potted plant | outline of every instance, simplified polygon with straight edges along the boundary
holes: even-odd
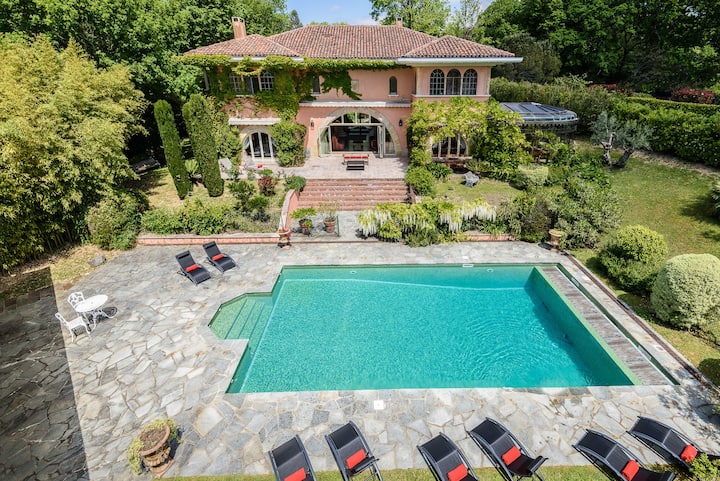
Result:
[[[337,217],[337,213],[338,203],[335,201],[329,201],[320,203],[318,209],[322,216],[326,232],[331,233],[335,232]]]
[[[171,454],[172,447],[171,443],[178,440],[178,425],[170,418],[159,418],[143,426],[140,432],[127,449],[127,457],[131,467],[136,474],[142,474],[144,466],[149,468],[154,477],[161,477],[171,465],[173,461]]]
[[[313,224],[311,217],[316,215],[316,210],[312,207],[307,207],[301,208],[295,210],[290,216],[294,219],[298,219],[303,234],[309,235],[312,228]]]

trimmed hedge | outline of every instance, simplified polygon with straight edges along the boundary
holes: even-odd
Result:
[[[686,254],[677,256],[669,260],[659,272],[652,289],[651,302],[659,318],[681,328],[699,327],[720,320],[720,259],[710,254]]]
[[[647,98],[639,102],[635,101],[619,102],[615,104],[612,113],[621,120],[635,120],[651,128],[650,143],[653,150],[668,153],[691,162],[700,162],[710,166],[720,166],[720,109],[707,105],[661,101],[647,102]]]
[[[611,279],[616,281],[621,288],[633,291],[643,292],[649,290],[668,253],[668,247],[662,235],[642,225],[630,225],[622,228],[609,240],[607,244],[600,252],[598,258]]]
[[[202,175],[202,180],[210,196],[215,197],[222,195],[224,188],[224,181],[221,176],[218,159],[218,154],[214,136],[212,118],[210,106],[205,98],[198,94],[193,94],[188,102],[182,106],[182,111],[194,155]]]

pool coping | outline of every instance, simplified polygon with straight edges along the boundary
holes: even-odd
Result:
[[[265,245],[226,247],[240,266],[196,287],[175,273],[172,259],[177,247],[142,247],[112,260],[81,281],[73,290],[110,292],[119,310],[115,319],[99,323],[92,337],[81,336],[75,344],[67,344],[67,352],[91,479],[127,479],[129,472],[123,451],[142,424],[158,416],[173,416],[182,427],[183,442],[177,447],[176,462],[167,475],[182,476],[242,473],[271,473],[266,451],[297,433],[304,440],[316,471],[337,469],[322,436],[351,418],[359,425],[380,460],[380,470],[426,466],[414,446],[441,431],[459,443],[475,467],[490,466],[464,432],[489,415],[510,427],[531,450],[549,456],[548,465],[588,464],[571,446],[585,428],[599,429],[621,438],[652,462],[655,455],[625,434],[639,414],[655,417],[678,427],[705,448],[718,449],[710,417],[709,392],[663,347],[655,348],[656,341],[564,255],[533,245],[516,242],[466,243],[415,248],[385,243],[297,246],[288,251]],[[642,344],[658,358],[680,384],[568,389],[460,389],[318,392],[227,395],[223,392],[234,372],[243,341],[219,341],[206,325],[220,304],[243,293],[268,289],[283,265],[435,263],[466,263],[560,263]]]

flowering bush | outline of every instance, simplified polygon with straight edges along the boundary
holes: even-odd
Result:
[[[684,88],[672,92],[670,100],[680,102],[685,102],[705,104],[711,104],[714,102],[715,96],[714,92],[710,91],[701,91]]]

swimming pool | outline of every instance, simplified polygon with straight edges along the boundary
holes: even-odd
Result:
[[[511,387],[518,388],[635,384],[639,382],[547,279],[540,268],[533,266],[462,265],[404,266],[284,267],[270,295],[243,296],[222,306],[209,325],[220,338],[249,338],[249,343],[227,392],[261,392],[423,388]]]

